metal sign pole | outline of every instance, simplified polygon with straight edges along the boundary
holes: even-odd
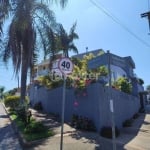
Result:
[[[110,53],[111,52],[107,51],[108,55],[108,64],[109,78],[109,89],[110,87],[109,92],[109,98],[110,102],[109,100],[110,104],[111,117],[112,125],[112,129],[113,143],[113,150],[116,150],[116,146],[115,139],[116,138],[115,131],[115,126],[114,115],[114,111],[113,100],[111,98],[111,75],[110,60]]]
[[[63,90],[62,105],[62,113],[61,128],[61,137],[60,146],[60,150],[63,150],[63,136],[64,124],[64,120],[65,106],[66,90],[66,76],[71,73],[72,73],[73,69],[73,65],[72,61],[68,58],[63,58],[59,60],[58,65],[59,70],[62,72],[63,78],[63,82],[64,80],[63,85]]]
[[[64,74],[63,90],[63,94],[62,105],[62,112],[61,125],[61,137],[60,146],[60,150],[63,150],[63,137],[64,123],[64,117],[65,107],[65,103],[66,89],[66,78]]]

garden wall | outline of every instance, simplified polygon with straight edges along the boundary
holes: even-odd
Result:
[[[136,113],[137,113],[140,107],[140,101],[138,97],[135,97],[116,90],[108,87],[103,87],[100,83],[96,83],[89,86],[88,86],[86,91],[81,92],[75,94],[75,90],[73,88],[69,89],[66,89],[66,94],[65,115],[65,120],[66,122],[71,121],[72,115],[76,114],[87,117],[93,120],[95,124],[98,131],[100,130],[102,126],[111,126],[111,115],[109,105],[109,95],[111,95],[111,99],[115,100],[114,101],[114,108],[115,122],[118,128],[122,128],[122,122],[130,118]],[[50,90],[48,90],[43,87],[32,86],[29,91],[29,95],[30,99],[32,105],[40,101],[45,111],[49,113],[56,113],[60,115],[61,117],[62,103],[62,94],[63,90],[62,87],[56,89]]]

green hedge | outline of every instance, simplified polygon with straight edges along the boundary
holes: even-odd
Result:
[[[8,96],[4,99],[4,103],[6,107],[9,107],[13,109],[17,107],[19,105],[20,97],[21,96]]]
[[[19,105],[20,100],[20,96],[12,95],[14,96],[8,96],[4,99],[4,103],[6,107],[9,107],[13,109],[17,108]],[[28,103],[29,101],[27,97],[26,98],[25,102]]]

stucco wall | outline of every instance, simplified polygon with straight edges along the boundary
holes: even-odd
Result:
[[[140,106],[140,100],[136,97],[118,91],[114,89],[110,89],[107,87],[103,87],[100,83],[96,83],[87,87],[87,93],[85,96],[81,95],[79,96],[74,94],[74,89],[66,89],[66,94],[65,115],[65,120],[66,122],[71,121],[71,118],[72,114],[76,114],[87,117],[93,120],[96,126],[97,130],[100,130],[101,127],[107,125],[111,126],[111,115],[109,105],[109,100],[110,100],[109,96],[111,93],[111,99],[115,100],[114,101],[114,107],[115,121],[116,125],[120,128],[122,128],[122,122],[130,118],[139,110]],[[62,87],[52,90],[47,90],[43,87],[37,88],[33,86],[30,89],[30,98],[32,105],[40,101],[42,102],[43,107],[46,112],[50,112],[57,113],[61,116],[62,98],[62,91],[63,91]]]

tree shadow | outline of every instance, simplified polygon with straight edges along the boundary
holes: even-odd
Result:
[[[139,137],[138,136],[140,133],[145,134],[149,134],[150,136],[150,120],[146,119],[146,117],[147,113],[141,113],[139,117],[138,118],[133,120],[133,123],[131,127],[125,127],[120,130],[120,134],[115,140],[116,149],[119,150],[127,150],[132,149],[132,145],[134,148],[134,144],[131,144],[131,141],[136,140],[134,139]],[[103,137],[100,137],[100,143],[99,147],[96,147],[95,150],[106,150],[113,149],[113,141],[112,139],[108,139]]]
[[[7,115],[1,115],[0,113],[0,118],[9,118],[9,116]]]
[[[30,109],[32,113],[32,117],[36,120],[42,122],[46,127],[50,128],[59,127],[60,126],[60,122],[58,121],[58,117],[57,116],[53,114],[49,114],[42,111],[38,111],[34,109],[30,108]]]
[[[149,114],[147,113],[140,113],[140,116],[138,118],[134,119],[133,118],[133,123],[131,127],[126,127],[121,129],[120,131],[120,135],[115,140],[116,149],[119,150],[129,150],[132,145],[128,144],[137,137],[139,133],[150,135],[150,119],[148,119],[146,116]],[[95,132],[90,132],[77,130],[77,131],[71,134],[71,137],[76,139],[77,140],[85,139],[81,141],[84,143],[90,143],[95,144],[95,150],[109,150],[113,149],[113,141],[112,139],[108,139],[100,136],[99,133]],[[149,117],[150,118],[150,115]]]
[[[0,149],[6,149],[10,150],[8,149],[15,150],[20,150],[22,149],[19,143],[19,142],[16,132],[15,133],[12,127],[11,123],[7,123],[9,124],[6,124],[2,127],[0,129]],[[8,118],[8,117],[7,115],[3,115],[6,116],[3,118]]]

